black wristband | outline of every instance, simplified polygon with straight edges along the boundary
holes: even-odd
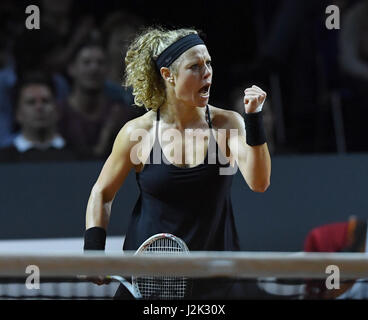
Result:
[[[106,236],[106,232],[104,228],[100,227],[94,227],[87,229],[84,234],[84,250],[104,250],[105,248]]]
[[[244,119],[245,123],[246,135],[246,140],[248,145],[253,146],[261,145],[265,143],[266,142],[266,138],[265,131],[263,123],[263,113],[261,110],[260,112],[254,113],[246,113]]]

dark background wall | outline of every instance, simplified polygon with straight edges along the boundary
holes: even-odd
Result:
[[[368,198],[366,194],[366,181],[368,181],[368,154],[352,154],[344,156],[323,155],[303,156],[274,156],[271,185],[265,194],[252,193],[245,183],[239,171],[234,177],[232,192],[234,209],[242,250],[249,251],[298,251],[302,249],[303,241],[308,231],[315,226],[326,223],[346,220],[352,214],[364,219],[368,218]],[[75,162],[77,163],[41,164],[0,164],[0,239],[60,238],[81,237],[84,231],[85,210],[90,190],[102,167],[102,162]],[[114,201],[108,235],[121,235],[126,233],[129,217],[139,194],[135,179],[135,175],[132,171]]]

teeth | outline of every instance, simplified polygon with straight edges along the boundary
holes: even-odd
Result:
[[[209,95],[209,86],[206,86],[202,88],[199,92],[200,96],[204,97],[208,97]]]

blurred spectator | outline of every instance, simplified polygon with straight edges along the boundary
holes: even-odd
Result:
[[[14,70],[14,60],[12,54],[14,43],[16,37],[24,27],[24,10],[20,10],[15,1],[9,0],[4,0],[0,2],[0,147],[2,147],[10,145],[14,137],[13,130],[13,116],[11,98],[11,91],[16,81]]]
[[[368,0],[360,1],[349,7],[345,14],[342,17],[342,22],[339,37],[339,60],[341,75],[341,87],[339,91],[344,119],[345,132],[347,149],[350,152],[359,152],[368,150],[368,141],[361,138],[365,128],[364,124],[359,119],[364,118],[368,117],[368,109],[366,101],[366,89],[368,85],[368,40],[367,36],[368,28]],[[358,120],[357,114],[360,115]]]
[[[93,16],[89,15],[83,15],[76,17],[75,21],[73,21],[73,10],[76,4],[75,0],[65,0],[61,1],[57,0],[41,0],[41,20],[42,28],[48,28],[53,34],[53,38],[57,44],[53,49],[47,60],[44,61],[48,68],[55,72],[63,73],[77,47],[90,36],[98,33]]]
[[[352,216],[349,221],[343,222],[333,223],[317,227],[310,231],[305,239],[304,248],[304,252],[367,252],[368,250],[366,243],[367,241],[367,222],[364,220],[359,220]],[[308,295],[307,298],[314,299],[318,298],[327,299],[343,298],[352,299],[367,299],[368,295],[368,288],[367,284],[363,284],[359,281],[355,282],[355,281],[340,284],[340,289],[328,290],[327,289],[324,281],[309,281],[307,288]]]
[[[10,63],[13,44],[15,38],[17,34],[19,34],[24,25],[24,21],[22,20],[21,13],[14,1],[8,0],[4,0],[0,2],[0,65],[0,69],[4,68]]]
[[[55,87],[55,99],[60,100],[66,97],[69,91],[69,86],[66,79],[59,73],[54,72],[49,66],[48,62],[53,56],[52,52],[58,44],[50,29],[43,28],[37,31],[24,29],[14,40],[13,53],[7,52],[7,64],[0,71],[0,120],[1,124],[0,129],[0,146],[6,146],[11,144],[14,137],[14,110],[13,101],[14,89],[19,78],[26,74],[36,72],[42,72],[51,77]]]
[[[269,82],[271,88],[270,97],[280,93],[278,104],[283,108],[278,108],[276,117],[281,119],[284,126],[286,146],[296,152],[315,152],[315,139],[320,139],[316,134],[316,120],[319,116],[319,108],[317,99],[318,93],[318,67],[316,61],[316,23],[325,29],[324,23],[319,22],[326,18],[325,11],[328,4],[325,0],[298,1],[286,0],[275,2],[270,2],[266,0],[255,1],[255,5],[257,21],[256,21],[259,43],[259,56],[254,63],[253,74]],[[268,12],[270,16],[264,16]]]
[[[69,63],[74,59],[75,52],[90,38],[98,39],[98,33],[94,26],[93,18],[89,17],[79,18],[80,22],[74,26],[70,21],[71,9],[74,1],[41,1],[42,7],[42,28],[38,30],[28,30],[24,28],[24,20],[22,31],[16,38],[13,50],[13,58],[12,60],[9,32],[0,32],[1,39],[3,44],[0,48],[0,61],[3,67],[0,72],[0,147],[10,145],[14,136],[15,126],[12,99],[13,92],[18,78],[27,73],[37,71],[49,74],[52,78],[55,86],[57,101],[64,101],[69,96],[71,89],[67,79],[64,75],[68,75],[66,71]],[[132,105],[133,101],[131,93],[123,89],[120,84],[105,79],[103,86],[104,92],[110,102],[114,101],[119,104]],[[144,114],[144,109],[131,107],[125,113],[130,114],[130,119]],[[111,29],[107,28],[106,32],[114,30],[116,25],[110,22]],[[133,23],[131,18],[132,27],[138,25]],[[109,39],[110,47],[114,46]],[[121,73],[121,82],[123,74]]]
[[[35,74],[24,77],[17,86],[16,91],[16,99],[15,103],[16,107],[16,119],[21,129],[13,141],[12,145],[6,148],[0,149],[0,161],[12,162],[27,161],[53,161],[72,160],[76,158],[71,151],[66,148],[66,143],[62,136],[58,133],[57,124],[59,115],[55,99],[55,91],[52,81],[43,75]]]
[[[65,37],[69,35],[71,27],[71,11],[74,0],[65,0],[61,1],[55,0],[41,0],[41,8],[42,16],[41,14],[42,23],[42,27],[47,27],[53,30],[57,35],[61,37]]]
[[[10,40],[4,32],[0,31],[0,57],[1,61],[0,74],[0,147],[10,145],[13,138],[13,115],[11,99],[11,91],[16,81],[16,79],[14,71],[13,62],[11,58],[9,44],[10,46]]]
[[[343,71],[348,75],[358,80],[362,81],[362,89],[364,84],[364,90],[368,83],[368,41],[367,37],[368,27],[368,1],[362,1],[357,3],[352,7],[349,10],[343,17],[340,36],[340,55],[339,60]]]
[[[112,144],[115,137],[120,128],[129,120],[137,116],[134,112],[133,107],[120,104],[109,97],[104,90],[104,85],[106,77],[106,55],[103,47],[101,43],[97,41],[89,41],[84,43],[77,49],[68,69],[69,74],[72,80],[72,90],[70,96],[61,103],[62,113],[60,128],[63,135],[75,150],[85,159],[98,158],[105,158],[111,150]]]
[[[316,112],[313,118],[314,136],[314,141],[313,152],[343,152],[341,145],[342,141],[341,136],[342,128],[337,125],[336,120],[337,115],[336,104],[332,105],[332,98],[341,85],[341,81],[340,70],[338,62],[338,38],[340,33],[340,29],[330,29],[326,28],[326,7],[331,4],[324,1],[320,9],[312,20],[312,27],[315,46],[313,52],[315,63],[313,67],[315,68],[315,98]],[[337,0],[332,4],[340,8],[340,13],[345,13],[349,4],[353,1],[341,0]]]
[[[139,17],[129,12],[123,11],[119,11],[108,15],[103,24],[102,29],[102,39],[104,40],[107,56],[107,78],[106,85],[110,95],[115,93],[113,83],[121,88],[125,67],[125,58],[128,46],[135,34],[144,26],[144,21]],[[130,90],[122,89],[115,91],[117,95],[123,96],[124,102],[129,105],[133,104],[134,102],[133,96]]]
[[[54,82],[56,91],[56,98],[59,100],[64,98],[69,93],[69,86],[64,76],[52,67],[53,66],[52,61],[57,53],[57,49],[60,45],[59,39],[54,34],[52,30],[46,27],[44,27],[37,31],[25,29],[17,38],[15,44],[14,51],[15,67],[16,77],[20,78],[22,75],[35,72],[41,72],[49,76],[51,76]]]

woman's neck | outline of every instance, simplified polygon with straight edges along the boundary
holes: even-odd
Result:
[[[205,108],[199,107],[189,106],[183,103],[177,102],[174,103],[166,102],[160,107],[160,118],[164,120],[167,124],[174,125],[176,129],[182,130],[194,127],[194,124],[197,124],[205,120]]]

